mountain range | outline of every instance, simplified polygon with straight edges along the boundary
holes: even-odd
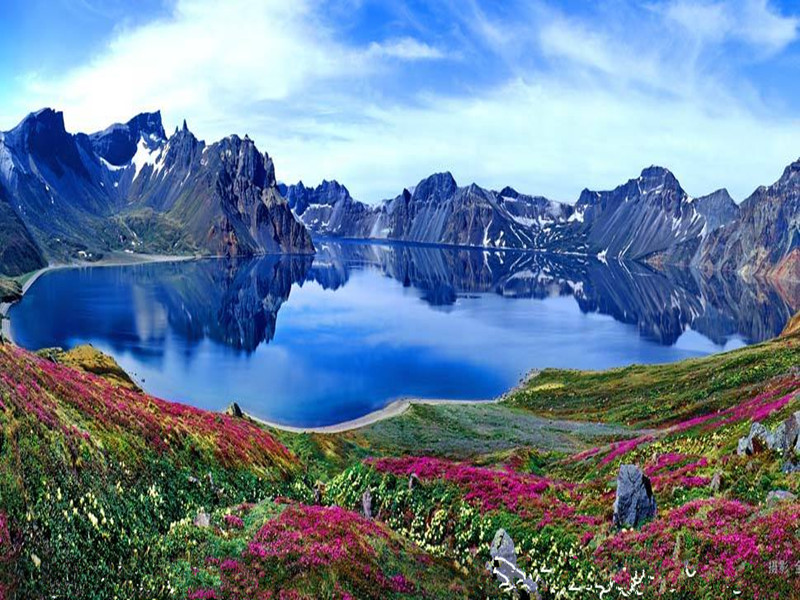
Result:
[[[668,169],[651,165],[641,175],[609,191],[583,190],[574,206],[520,193],[508,186],[499,191],[485,189],[475,184],[460,188],[450,173],[437,173],[374,207],[353,199],[346,188],[336,181],[324,181],[314,189],[302,184],[278,186],[296,215],[315,235],[349,238],[363,238],[495,248],[535,249],[607,259],[645,261],[657,265],[692,266],[708,272],[718,270],[753,275],[767,275],[794,280],[800,279],[800,160],[787,167],[779,181],[770,187],[761,187],[739,206],[724,188],[702,197],[691,197]]]
[[[103,131],[91,134],[71,134],[66,131],[62,113],[47,109],[29,115],[13,130],[0,134],[0,223],[5,238],[12,240],[14,249],[4,247],[2,268],[6,275],[20,274],[37,268],[48,262],[66,262],[77,259],[92,260],[111,250],[135,253],[195,253],[234,256],[274,252],[313,253],[313,244],[307,230],[296,220],[277,189],[273,162],[267,154],[260,153],[250,138],[233,135],[209,145],[192,135],[185,123],[170,136],[165,133],[159,112],[142,114],[123,124],[116,124]]]
[[[738,206],[724,189],[696,198],[689,195],[670,171],[657,165],[644,169],[640,175],[609,191],[584,190],[573,205],[524,194],[508,186],[496,192],[476,185],[459,186],[449,172],[434,174],[375,206],[355,200],[343,184],[326,180],[316,187],[277,184],[273,159],[258,150],[252,140],[233,135],[209,145],[195,137],[185,124],[167,136],[159,112],[147,113],[93,134],[67,133],[62,112],[45,109],[27,116],[17,127],[0,135],[0,275],[17,276],[48,264],[98,259],[108,252],[248,256],[269,253],[314,253],[313,236],[388,240],[445,245],[534,250],[618,260],[645,261],[656,266],[673,265],[798,280],[800,276],[800,160],[787,167],[779,180],[769,187],[760,187]]]

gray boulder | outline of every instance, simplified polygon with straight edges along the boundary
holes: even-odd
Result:
[[[656,514],[656,502],[649,478],[635,465],[621,465],[617,480],[616,498],[614,504],[613,521],[615,526],[619,528],[628,527],[636,527],[649,520],[654,518]]]
[[[796,500],[797,496],[788,491],[780,490],[770,491],[766,498],[766,503],[768,506],[772,506],[781,502],[792,502]]]
[[[532,579],[517,566],[517,556],[514,543],[512,539],[505,530],[501,528],[495,533],[490,549],[491,561],[487,563],[487,569],[491,571],[504,590],[513,590],[512,597],[522,600],[530,598],[540,598],[536,582]]]
[[[714,495],[718,494],[722,486],[722,471],[715,471],[712,477],[712,479],[709,485],[710,489]]]
[[[229,416],[237,418],[243,418],[243,412],[237,402],[232,402],[227,408],[225,412]]]
[[[741,456],[746,455],[751,455],[770,450],[775,449],[775,436],[762,424],[758,422],[753,422],[747,436],[745,436],[739,439],[737,449],[737,454]]]
[[[783,456],[789,458],[795,453],[800,453],[800,411],[797,411],[784,422],[780,425],[775,434],[776,442],[778,449],[782,452]]]
[[[738,442],[737,455],[750,455],[769,450],[780,452],[786,458],[791,458],[794,453],[800,452],[800,410],[791,416],[785,421],[777,426],[772,433],[762,424],[758,422],[752,423],[751,428],[747,436],[741,437]]]
[[[789,474],[796,473],[800,472],[800,463],[796,463],[792,461],[786,461],[782,466],[782,473]]]
[[[371,519],[372,517],[372,497],[371,493],[368,488],[362,495],[362,507],[363,513],[366,518]]]
[[[210,527],[210,518],[207,512],[200,510],[197,514],[193,522],[196,527],[205,528]]]

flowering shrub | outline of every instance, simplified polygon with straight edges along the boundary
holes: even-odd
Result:
[[[417,549],[405,545],[385,526],[338,507],[270,504],[266,521],[258,525],[235,558],[207,557],[202,571],[195,571],[198,576],[212,575],[219,583],[214,586],[189,585],[188,599],[240,600],[286,598],[314,599],[324,597],[344,599],[385,599],[416,598],[434,592],[433,597],[465,597],[453,572],[448,572]],[[223,544],[212,539],[203,545],[206,551],[230,553],[230,542]],[[197,531],[195,527],[185,533],[197,540]],[[282,511],[276,516],[271,512],[276,509]]]
[[[465,490],[465,500],[473,503],[486,511],[503,507],[512,511],[520,511],[536,501],[554,483],[544,478],[532,475],[525,475],[510,471],[503,471],[483,468],[426,457],[406,457],[402,458],[386,458],[372,461],[372,465],[379,471],[404,476],[415,474],[422,479],[442,479],[458,486]]]
[[[683,431],[701,425],[706,430],[748,420],[755,421],[761,421],[786,406],[797,393],[797,389],[800,385],[800,378],[795,377],[788,380],[788,385],[768,390],[746,401],[719,412],[697,417],[680,422],[666,429],[671,433]],[[781,395],[787,387],[792,390],[789,394]]]
[[[33,413],[39,422],[72,438],[91,439],[90,429],[102,433],[119,433],[139,437],[160,453],[194,448],[211,448],[220,464],[227,467],[244,466],[251,468],[261,466],[265,474],[272,474],[276,468],[288,472],[297,465],[296,458],[267,431],[246,420],[162,400],[113,385],[101,377],[56,364],[15,347],[0,345],[0,393],[10,405],[27,414]],[[63,418],[65,409],[78,410],[82,423],[71,423]]]
[[[800,561],[797,527],[800,503],[789,500],[772,509],[762,506],[767,493],[778,488],[800,493],[797,476],[784,473],[777,452],[738,458],[734,446],[750,420],[770,420],[770,427],[797,409],[797,350],[752,348],[726,359],[723,374],[699,360],[672,367],[639,367],[595,374],[566,373],[564,382],[539,388],[530,402],[552,402],[541,394],[556,395],[560,412],[585,418],[586,410],[604,410],[602,418],[662,428],[630,432],[632,436],[569,456],[554,451],[542,456],[526,446],[502,453],[473,439],[458,456],[478,456],[475,465],[432,456],[363,458],[393,447],[381,433],[321,436],[272,433],[248,421],[174,404],[113,385],[104,379],[48,362],[12,346],[0,346],[0,600],[12,597],[182,597],[194,600],[342,598],[493,598],[500,593],[483,570],[492,538],[501,526],[514,538],[520,567],[539,581],[543,600],[598,597],[597,585],[612,582],[620,593],[646,572],[645,597],[708,599],[733,597],[800,598],[796,577],[785,576]],[[618,462],[638,463],[650,478],[658,503],[658,517],[639,530],[619,532],[610,525]],[[642,385],[660,370],[680,373],[681,383],[660,375],[657,389]],[[371,491],[373,521],[359,515],[364,490]],[[344,506],[309,506],[319,477],[322,503]],[[740,369],[736,357],[751,353],[762,357]],[[194,525],[199,513],[211,515],[207,527]],[[702,362],[708,370],[702,377],[695,371]],[[421,481],[408,486],[412,473]]]
[[[11,597],[163,597],[170,584],[165,578],[159,543],[171,523],[200,508],[260,499],[292,485],[286,479],[292,476],[299,461],[267,431],[247,421],[170,403],[118,387],[97,376],[52,363],[11,345],[0,347],[0,512],[3,522],[0,533],[0,584],[12,585]],[[8,553],[8,520],[16,524],[14,543],[26,551]]]
[[[762,514],[754,507],[740,502],[721,499],[694,500],[647,524],[639,531],[626,531],[605,541],[594,553],[600,565],[612,568],[619,564],[626,565],[628,573],[643,570],[653,578],[648,586],[658,596],[675,597],[676,593],[698,598],[713,597],[714,593],[724,592],[731,596],[744,590],[751,592],[757,590],[760,598],[781,598],[800,597],[800,580],[777,573],[771,566],[782,563],[793,570],[800,559],[800,541],[797,527],[800,522],[800,506],[796,503]]]
[[[231,514],[226,514],[223,518],[224,523],[227,527],[236,529],[240,529],[244,528],[244,522],[242,518],[238,516]]]

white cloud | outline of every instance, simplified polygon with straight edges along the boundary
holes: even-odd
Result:
[[[202,121],[209,115],[228,110],[245,102],[284,100],[303,91],[310,84],[320,80],[363,75],[376,66],[367,61],[366,54],[336,43],[327,28],[315,18],[315,3],[309,0],[239,0],[222,3],[211,0],[179,0],[170,18],[119,33],[102,54],[86,65],[60,77],[33,80],[30,91],[48,103],[62,108],[70,126],[77,129],[97,128],[116,120],[124,119],[145,109],[163,108],[168,116],[178,121],[180,117],[198,115]]]
[[[712,113],[693,101],[681,98],[664,99],[629,90],[623,95],[598,87],[585,87],[578,91],[550,76],[533,82],[518,80],[479,97],[454,99],[432,97],[416,108],[358,105],[370,118],[369,122],[349,124],[310,122],[305,126],[317,136],[313,144],[303,135],[275,139],[272,146],[279,159],[279,175],[289,182],[301,178],[306,182],[335,177],[348,185],[355,197],[368,201],[391,197],[434,171],[451,170],[461,186],[474,182],[497,189],[507,184],[531,193],[541,193],[558,200],[574,202],[582,188],[609,189],[639,174],[641,169],[653,163],[670,167],[690,194],[700,195],[725,186],[740,201],[758,185],[776,180],[786,164],[800,155],[800,120],[764,119],[729,104]]]
[[[369,46],[369,53],[374,56],[395,58],[407,60],[441,59],[446,55],[439,49],[426,44],[412,38],[405,37],[380,43],[374,42]]]
[[[797,18],[784,16],[773,9],[768,0],[744,0],[721,2],[690,0],[674,0],[663,7],[666,17],[678,24],[699,39],[710,42],[719,42],[730,39],[746,43],[768,52],[777,52],[797,39],[800,22]]]
[[[774,50],[796,33],[796,21],[776,14],[766,3],[753,0],[741,5],[755,11],[747,23],[721,3],[670,2],[671,14],[644,10],[645,16],[615,15],[619,22],[569,18],[548,9],[516,14],[512,24],[491,20],[473,0],[462,23],[461,4],[453,5],[455,27],[482,38],[483,44],[433,46],[407,36],[355,47],[329,23],[320,21],[317,0],[238,0],[231,2],[178,0],[172,17],[121,32],[95,60],[55,78],[29,80],[20,98],[20,112],[48,104],[64,110],[69,129],[92,131],[145,110],[162,109],[168,125],[186,119],[200,137],[212,141],[234,132],[248,134],[275,158],[278,179],[308,183],[335,178],[346,184],[357,198],[372,202],[392,196],[432,172],[450,169],[462,185],[474,181],[493,188],[511,184],[519,190],[573,202],[583,187],[613,188],[652,162],[672,169],[690,193],[698,195],[726,185],[739,200],[758,186],[776,179],[785,164],[800,155],[800,120],[765,105],[747,83],[731,76],[730,69],[703,62],[703,47],[731,37]],[[463,55],[473,59],[476,51],[496,54],[496,64],[511,73],[504,81],[471,87],[471,94],[450,95],[421,86],[412,101],[402,102],[383,92],[380,81],[397,76],[397,67]]]
[[[549,57],[569,60],[582,66],[593,68],[607,75],[628,80],[630,79],[652,84],[657,83],[659,76],[659,65],[652,53],[652,49],[631,53],[630,40],[619,40],[599,30],[580,23],[568,21],[562,18],[556,18],[540,27],[539,39],[543,53]]]

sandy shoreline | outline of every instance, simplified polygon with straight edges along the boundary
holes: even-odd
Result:
[[[22,287],[21,293],[24,298],[25,294],[40,277],[49,272],[64,269],[112,267],[169,262],[180,262],[200,259],[202,256],[133,254],[116,254],[111,257],[95,262],[83,262],[49,265],[33,273],[25,282]],[[0,330],[5,340],[14,343],[10,319],[3,318]],[[13,302],[0,303],[0,315],[6,318],[12,305],[20,300]]]
[[[297,427],[273,422],[253,416],[247,412],[243,412],[244,416],[252,421],[268,427],[293,433],[311,433],[336,434],[356,430],[403,414],[413,405],[459,405],[496,404],[502,402],[511,394],[524,387],[542,371],[534,369],[528,373],[514,386],[495,398],[474,400],[404,398],[393,401],[383,408],[369,413],[361,417],[328,426],[308,427]]]
[[[312,433],[335,434],[359,429],[390,418],[402,415],[413,405],[470,404],[491,404],[499,402],[501,398],[479,400],[417,399],[401,399],[392,402],[385,407],[358,418],[333,425],[314,427],[297,427],[276,423],[259,418],[245,412],[245,416],[255,422],[268,427],[294,433]]]

